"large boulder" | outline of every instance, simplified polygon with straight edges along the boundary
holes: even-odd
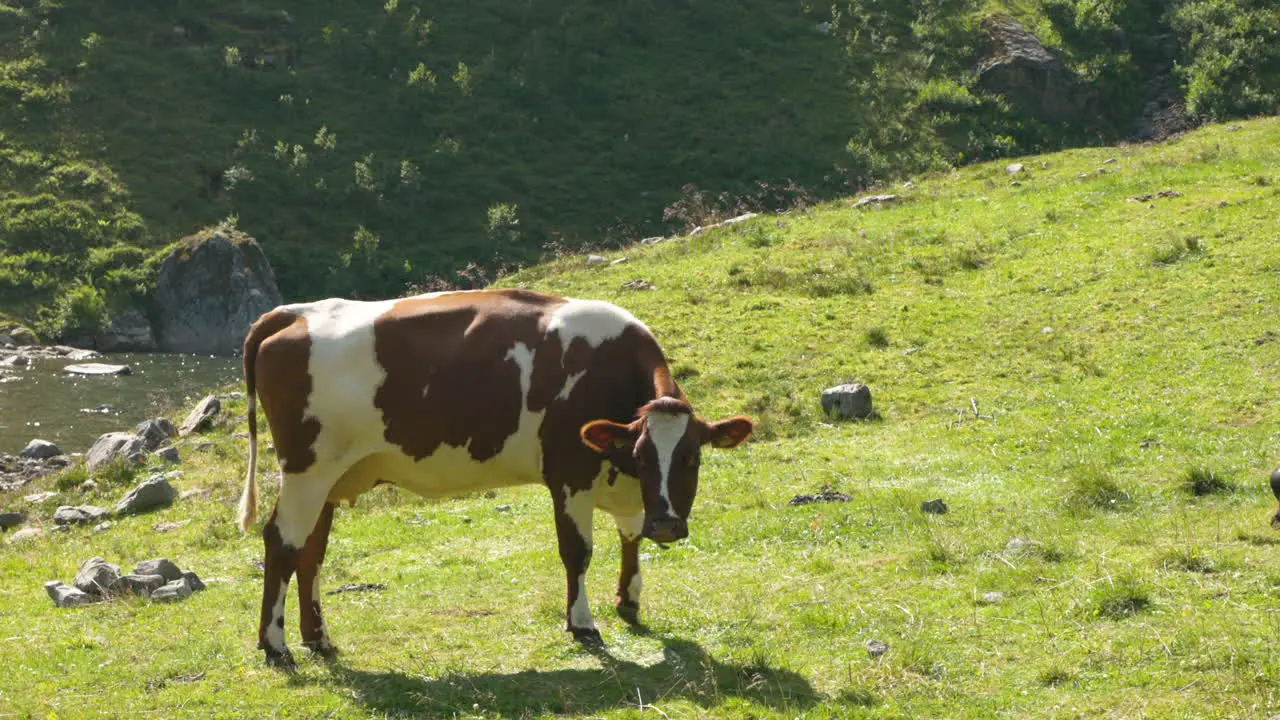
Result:
[[[117,458],[126,458],[146,450],[146,439],[133,433],[121,432],[114,432],[101,435],[85,455],[86,466],[92,472],[108,464]]]
[[[273,271],[257,242],[246,234],[227,227],[218,227],[198,233],[179,242],[161,264],[154,300],[157,323],[158,347],[164,351],[202,354],[231,355],[240,350],[248,328],[260,315],[282,303]]]
[[[100,351],[111,352],[154,351],[157,347],[151,323],[142,312],[134,308],[129,308],[111,316],[110,320],[106,327],[97,331],[94,336],[94,348]]]
[[[1036,37],[1012,17],[998,14],[984,17],[979,24],[988,41],[988,52],[977,66],[977,82],[982,89],[1001,95],[1017,109],[1045,121],[1063,121],[1075,117],[1087,105],[1083,95],[1086,91],[1073,72],[1056,56],[1043,46]]]

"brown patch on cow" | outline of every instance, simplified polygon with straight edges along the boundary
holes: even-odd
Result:
[[[272,311],[259,320],[258,324],[270,323],[281,327],[262,341],[257,352],[255,374],[261,389],[259,398],[269,423],[277,454],[284,472],[293,473],[303,472],[314,464],[316,458],[313,445],[321,429],[319,419],[304,416],[314,384],[309,371],[311,341],[305,317],[281,311]]]
[[[480,295],[462,294],[400,301],[374,322],[374,351],[388,378],[375,394],[374,404],[382,411],[386,440],[417,460],[430,456],[442,445],[466,447],[475,461],[483,461],[500,454],[507,438],[517,431],[523,405],[520,367],[510,352],[520,343],[536,354],[544,343],[538,319],[550,308],[565,301],[521,291],[502,291]]]
[[[297,557],[297,574],[298,582],[301,636],[305,645],[319,651],[328,651],[318,645],[323,637],[323,622],[319,597],[314,594],[316,587],[314,582],[323,564],[326,553],[335,507],[334,503],[325,503],[316,525]]]

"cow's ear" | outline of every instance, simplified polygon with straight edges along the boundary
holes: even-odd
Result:
[[[580,431],[580,435],[584,444],[597,452],[606,453],[616,446],[622,446],[634,443],[635,435],[633,429],[629,426],[606,420],[594,420],[583,425]]]
[[[747,417],[735,417],[709,424],[707,440],[713,447],[723,449],[733,449],[749,438],[753,430],[753,422]]]

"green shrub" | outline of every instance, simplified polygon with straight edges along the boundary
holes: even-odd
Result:
[[[71,287],[55,301],[51,307],[41,309],[37,325],[40,334],[48,338],[62,338],[75,333],[92,333],[102,328],[108,320],[106,299],[100,291],[91,285],[82,283]]]
[[[1132,505],[1132,499],[1104,469],[1090,465],[1077,468],[1073,471],[1065,501],[1067,507],[1078,510],[1102,510],[1111,511],[1127,509]]]

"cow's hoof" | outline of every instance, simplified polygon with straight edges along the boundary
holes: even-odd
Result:
[[[618,600],[615,604],[615,609],[620,618],[631,625],[635,625],[639,623],[639,615],[640,609],[638,603]]]
[[[325,660],[332,660],[336,659],[339,653],[338,648],[326,640],[321,641],[305,642],[303,644],[305,648],[315,655]]]
[[[265,649],[265,660],[267,665],[282,671],[289,672],[295,671],[297,666],[291,654],[287,649],[280,651],[269,649]]]
[[[601,635],[597,629],[592,628],[590,629],[572,629],[571,631],[576,641],[580,644],[587,647],[603,647],[604,643]]]

